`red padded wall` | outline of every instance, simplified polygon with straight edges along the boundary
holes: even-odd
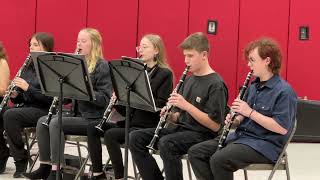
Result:
[[[182,52],[178,46],[186,37],[188,33],[188,8],[189,0],[164,0],[160,1],[156,0],[140,0],[139,5],[139,12],[138,35],[138,45],[141,37],[145,34],[150,33],[155,33],[160,35],[163,39],[166,46],[167,51],[168,55],[168,60],[174,72],[175,76],[175,80],[177,81],[181,75],[185,67],[184,58]]]
[[[49,0],[41,1],[43,0],[38,0],[37,3],[36,31],[40,31],[49,32],[54,35],[55,43],[55,51],[66,52],[74,52],[76,47],[77,35],[80,30],[81,29],[86,27],[87,9],[87,0]]]
[[[95,0],[93,1],[89,1],[88,8],[88,27],[93,27],[98,29],[101,33],[103,37],[104,50],[104,54],[105,58],[110,59],[120,58],[122,56],[128,56],[135,57],[136,53],[135,49],[137,36],[137,26],[138,4],[138,0],[129,0],[131,1],[123,0],[112,1],[110,0]]]
[[[5,1],[1,2],[1,6],[0,15],[1,19],[0,24],[0,41],[3,42],[8,54],[9,58],[9,63],[11,74],[12,79],[18,70],[21,66],[25,60],[29,52],[29,47],[28,42],[30,37],[35,31],[35,14],[36,0],[21,1],[19,0],[11,0],[9,1]]]
[[[281,74],[284,79],[286,79],[286,71],[287,51],[288,35],[289,13],[289,0],[271,0],[265,1],[249,0],[244,1],[240,1],[240,15],[239,38],[239,46],[238,53],[239,51],[238,62],[238,70],[237,85],[238,87],[242,86],[246,75],[250,70],[247,66],[246,60],[244,59],[243,50],[248,42],[255,40],[261,37],[270,37],[276,40],[279,44],[281,48],[283,55],[282,69]]]
[[[299,0],[291,1],[290,24],[290,29],[288,59],[288,67],[287,74],[288,80],[295,90],[298,96],[302,97],[307,96],[307,98],[316,100],[320,100],[319,70],[320,64],[320,56],[319,52],[320,46],[320,31],[319,16],[320,2],[317,0],[311,0],[307,1]],[[299,40],[299,26],[309,26],[309,35],[310,39],[307,41],[303,41]]]
[[[207,23],[208,19],[212,20],[216,20],[218,25],[216,35],[207,34],[209,39],[211,47],[211,52],[209,61],[214,70],[218,72],[222,77],[225,81],[228,87],[229,93],[229,102],[232,102],[235,96],[236,90],[237,55],[238,33],[238,26],[239,18],[238,20],[239,10],[239,2],[232,0],[226,0],[222,1],[218,0],[190,0],[189,28],[189,33],[200,31],[207,33]]]

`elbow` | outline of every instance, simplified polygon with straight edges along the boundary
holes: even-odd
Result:
[[[214,125],[211,129],[212,131],[217,132],[220,130],[221,124],[216,124],[218,125]]]

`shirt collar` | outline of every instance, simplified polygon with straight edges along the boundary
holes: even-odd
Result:
[[[264,85],[264,87],[267,87],[271,89],[275,86],[280,79],[280,76],[276,74],[274,75],[268,80],[267,81]],[[258,77],[251,83],[258,83],[260,82],[260,78]]]

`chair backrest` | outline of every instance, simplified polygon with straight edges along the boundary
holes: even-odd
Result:
[[[290,179],[290,177],[288,163],[288,159],[287,155],[286,150],[289,144],[293,137],[297,127],[297,119],[295,119],[294,124],[292,130],[289,135],[288,139],[284,146],[282,151],[279,156],[278,159],[275,164],[252,164],[242,169],[244,170],[245,180],[248,180],[247,174],[247,170],[272,170],[269,176],[268,180],[271,180],[276,170],[286,170],[287,178],[288,179]]]
[[[282,152],[281,152],[277,161],[274,166],[274,169],[277,169],[277,167],[281,162],[283,159],[283,157],[287,158],[286,151],[287,148],[293,137],[297,127],[297,120],[296,118],[291,132],[286,143],[285,142],[285,146],[283,148]]]

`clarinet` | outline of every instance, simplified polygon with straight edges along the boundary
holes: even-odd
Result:
[[[221,134],[218,145],[218,150],[222,149],[225,145],[225,142],[226,140],[232,125],[235,119],[238,114],[239,113],[234,112],[231,110],[230,109],[231,118],[231,122],[224,125],[222,134]],[[241,89],[237,98],[241,100],[243,99],[245,94],[248,87],[249,82],[253,72],[254,71],[250,71],[247,75],[244,83]]]
[[[6,94],[4,96],[2,102],[1,100],[0,109],[0,113],[4,107],[7,106],[9,100],[12,94],[16,89],[16,86],[12,80],[10,84],[7,88]],[[16,75],[14,79],[17,77],[21,77],[21,76],[25,71],[27,67],[28,67],[32,60],[31,55],[29,54],[23,64],[20,68]]]
[[[49,109],[46,121],[41,123],[43,124],[42,125],[46,126],[44,127],[49,127],[50,122],[54,113],[55,110],[56,112],[56,108],[59,102],[59,97],[55,96]],[[76,53],[74,54],[79,54],[81,50],[82,49],[77,49]]]
[[[160,130],[168,126],[168,122],[166,122],[166,120],[173,107],[174,106],[170,105],[171,104],[165,106],[166,111],[163,116],[161,116],[157,126],[155,130],[154,135],[150,143],[147,147],[149,149],[149,153],[152,154],[156,151],[154,147],[155,144],[159,137]],[[181,88],[183,83],[190,68],[190,66],[186,66],[186,67],[179,81],[179,82],[173,92],[179,92],[180,88]]]
[[[111,118],[113,113],[111,112],[113,112],[112,109],[115,104],[117,100],[116,96],[112,96],[108,105],[103,115],[103,117],[99,124],[94,127],[101,132],[105,132],[104,131],[102,128],[105,123],[109,122]]]
[[[56,105],[57,106],[59,102],[59,98],[56,96],[55,96],[49,109],[48,115],[47,116],[47,120],[44,122],[42,122],[42,126],[43,125],[47,127],[49,127],[49,125],[53,115],[53,113],[56,109]]]

